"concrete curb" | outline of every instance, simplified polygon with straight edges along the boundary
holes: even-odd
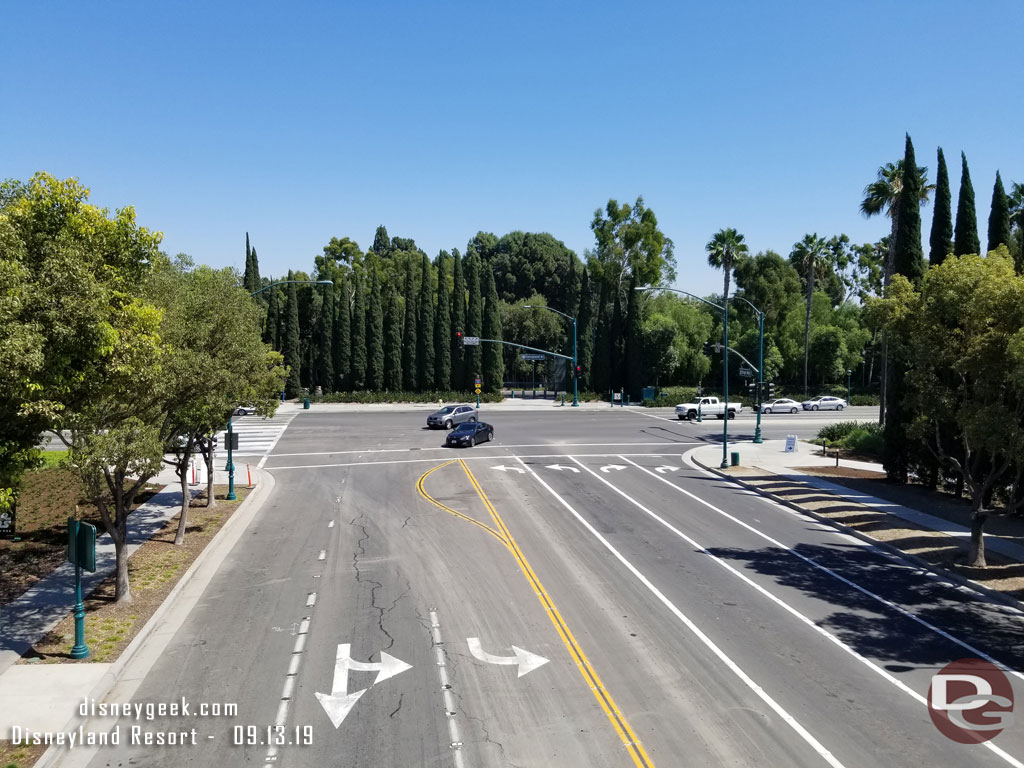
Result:
[[[255,517],[275,485],[274,477],[266,470],[254,468],[258,479],[254,489],[193,562],[140,631],[89,692],[90,698],[100,701],[122,680],[127,669],[137,663],[138,669],[131,669],[139,683],[159,656],[146,660],[142,659],[142,650],[172,610],[181,609],[185,615],[193,607],[227,555]],[[73,750],[54,745],[48,748],[36,762],[32,768],[50,768],[66,763],[67,757],[84,758],[83,766],[94,757],[95,750],[80,748]],[[89,720],[76,712],[65,726],[63,731],[73,731]],[[200,587],[197,594],[183,599],[182,594],[195,579]]]
[[[693,454],[691,460],[705,470],[757,494],[790,508],[886,552],[891,555],[909,562],[940,579],[976,592],[994,601],[1024,613],[1024,602],[955,573],[934,565],[913,554],[904,551],[888,543],[874,538],[854,528],[805,508],[796,503],[760,488],[739,478],[722,472],[719,468],[707,466]],[[687,455],[695,453],[700,448],[690,450]],[[770,474],[777,474],[766,470]]]

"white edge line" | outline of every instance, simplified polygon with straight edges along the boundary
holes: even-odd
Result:
[[[678,529],[658,515],[579,461],[572,459],[585,470],[656,521],[747,584],[889,682],[922,705],[928,706],[927,699],[843,642],[837,637],[817,624],[784,601],[711,552],[704,546]],[[793,551],[780,543],[681,488],[634,462],[625,460],[648,474],[662,480],[715,511],[738,523],[787,551]],[[990,742],[983,744],[1016,768],[1024,768],[1024,764]],[[799,557],[852,586],[856,586],[844,578],[804,557],[794,552]],[[862,588],[858,589],[888,605],[887,601]],[[943,636],[956,641],[940,630],[936,630]]]
[[[370,467],[394,464],[433,463],[443,461],[444,457],[432,458],[374,461],[322,464],[266,467],[267,471],[273,472],[280,470],[312,470],[316,469],[365,466]],[[655,457],[674,456],[674,453],[598,453],[596,454],[576,454],[585,457],[607,458],[623,455],[628,456]],[[485,456],[458,456],[458,458],[468,461],[487,461],[498,462],[512,458],[520,458],[498,454]],[[561,453],[549,454],[526,455],[522,457],[527,459],[568,458],[568,454]]]
[[[540,484],[553,496],[661,602],[731,671],[753,692],[761,699],[821,757],[834,768],[843,768],[843,764],[791,715],[729,657],[690,619],[656,587],[630,562],[609,543],[602,535],[531,468],[519,456],[515,457]]]
[[[663,446],[667,448],[676,445],[689,445],[700,446],[708,444],[702,441],[678,442],[652,441],[648,442],[583,443],[554,443],[532,444],[514,444],[510,445],[498,444],[478,446],[477,450],[497,450],[527,448],[592,447],[639,446]],[[408,453],[414,450],[409,447],[399,449],[375,449],[297,453],[287,453],[273,454],[270,458],[334,455],[364,455],[394,453]],[[449,452],[451,448],[440,446],[415,449],[417,452],[436,451]],[[259,454],[245,454],[249,455],[261,455]],[[242,455],[235,452],[235,455]]]

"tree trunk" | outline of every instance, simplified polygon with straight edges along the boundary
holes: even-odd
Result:
[[[214,488],[215,471],[214,466],[214,449],[211,444],[208,449],[208,455],[203,455],[206,461],[208,473],[207,496],[207,507],[208,509],[216,507],[216,502]]]
[[[181,489],[182,499],[178,526],[174,542],[175,546],[183,543],[185,531],[187,524],[187,515],[190,503],[190,493],[188,487],[187,476],[188,464],[184,461],[176,466],[176,472],[179,477]]]
[[[886,405],[888,368],[887,334],[883,330],[882,340],[880,367],[880,378],[879,382],[880,394],[879,417],[879,424],[884,426],[885,422]]]
[[[972,515],[971,522],[971,534],[970,549],[968,557],[968,565],[975,567],[986,567],[985,547],[984,543],[983,532],[984,527],[989,515],[985,509],[975,509]]]
[[[127,604],[133,602],[130,586],[128,572],[127,531],[127,512],[120,498],[115,498],[116,530],[110,530],[111,537],[115,547],[116,573],[115,602]]]

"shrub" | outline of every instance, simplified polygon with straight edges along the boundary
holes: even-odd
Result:
[[[875,394],[855,394],[851,396],[850,406],[877,406],[880,404],[879,395]]]
[[[440,399],[446,403],[459,402],[474,402],[476,397],[475,393],[446,391],[442,392],[370,391],[363,391],[330,393],[319,397],[315,396],[310,398],[317,402],[336,403],[436,403]],[[503,393],[482,393],[479,397],[482,402],[496,403],[504,401]]]
[[[884,439],[881,429],[878,424],[859,427],[850,433],[843,442],[843,447],[854,453],[875,457],[880,457],[883,451]]]
[[[817,440],[827,439],[830,443],[843,441],[850,434],[857,429],[864,426],[866,422],[848,421],[844,421],[826,425],[818,431]]]

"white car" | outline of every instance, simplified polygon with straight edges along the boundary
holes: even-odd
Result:
[[[791,399],[785,398],[778,398],[773,400],[763,403],[761,407],[761,412],[765,414],[784,412],[797,413],[801,408],[801,404]]]
[[[801,403],[803,409],[812,411],[825,410],[833,410],[840,411],[847,406],[846,401],[840,398],[831,396],[819,396]]]
[[[251,415],[256,413],[256,407],[251,405],[239,405],[233,410],[233,415]]]

